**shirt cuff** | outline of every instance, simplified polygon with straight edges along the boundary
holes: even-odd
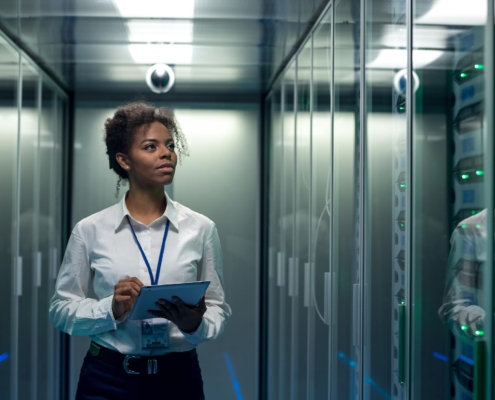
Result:
[[[196,345],[204,341],[204,334],[206,327],[206,321],[204,317],[203,317],[201,322],[199,326],[195,332],[189,333],[183,332],[183,331],[179,329],[189,343]]]
[[[113,302],[113,295],[111,295],[99,301],[99,307],[103,313],[105,313],[109,314],[112,322],[113,322],[114,328],[115,330],[119,323],[123,322],[123,320],[116,320],[114,315],[113,312],[112,306]],[[126,317],[126,312],[125,314],[120,318]]]

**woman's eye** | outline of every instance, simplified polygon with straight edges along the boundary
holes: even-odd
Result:
[[[150,144],[146,146],[145,149],[145,150],[150,148],[154,148],[154,145],[152,144]]]
[[[169,148],[173,150],[175,149],[175,144],[172,144],[168,145]]]

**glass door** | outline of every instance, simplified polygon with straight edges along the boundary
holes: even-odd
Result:
[[[5,398],[14,398],[17,388],[17,303],[17,276],[16,272],[17,262],[17,164],[18,140],[18,95],[19,53],[12,48],[4,39],[0,37],[0,89],[2,94],[0,104],[0,182],[2,182],[2,189],[0,193],[0,206],[2,211],[0,215],[0,263],[0,301],[3,306],[3,317],[4,323],[0,324],[0,387]]]
[[[329,399],[329,385],[332,374],[329,363],[331,358],[329,353],[331,336],[335,330],[330,328],[331,314],[332,276],[330,270],[331,241],[330,237],[332,212],[332,162],[333,158],[332,149],[333,138],[332,133],[331,96],[332,72],[332,10],[330,9],[324,17],[320,26],[313,36],[312,96],[311,171],[311,240],[309,264],[305,265],[305,295],[304,300],[309,306],[310,328],[310,338],[309,342],[310,360],[308,376],[309,384],[308,399]]]
[[[38,286],[40,275],[40,257],[38,253],[38,170],[39,126],[39,112],[41,89],[41,82],[38,72],[28,61],[23,58],[22,69],[22,106],[20,115],[19,164],[19,248],[18,271],[19,286],[18,353],[19,378],[18,383],[18,399],[34,399],[37,392],[37,355],[38,339],[37,335],[38,309]],[[44,317],[48,317],[45,312]]]
[[[297,104],[294,176],[295,186],[295,198],[294,215],[295,219],[294,242],[294,257],[289,267],[289,294],[291,298],[293,311],[292,318],[292,330],[293,336],[291,365],[292,369],[291,384],[291,398],[295,400],[307,398],[308,384],[308,352],[309,344],[308,327],[309,321],[308,304],[304,302],[304,267],[309,264],[310,228],[311,156],[311,81],[312,41],[310,37],[297,57],[297,85],[296,98]]]
[[[413,196],[412,266],[413,282],[411,399],[446,398],[458,400],[471,399],[491,399],[490,394],[483,392],[489,376],[487,345],[492,317],[493,297],[491,277],[493,265],[487,241],[493,239],[493,233],[487,227],[489,211],[487,199],[493,200],[493,186],[487,182],[487,170],[493,167],[493,156],[489,157],[487,143],[492,142],[493,132],[487,130],[486,120],[493,117],[485,101],[487,86],[487,75],[495,71],[486,69],[486,56],[494,51],[485,47],[485,25],[487,21],[487,1],[459,2],[415,0],[412,30],[412,67],[414,72],[413,147]]]
[[[269,250],[268,255],[269,259],[268,272],[268,382],[268,399],[279,399],[279,347],[279,333],[280,325],[279,311],[280,297],[279,292],[278,265],[281,257],[280,244],[281,199],[282,179],[282,158],[283,154],[282,139],[282,87],[279,83],[274,90],[270,102],[270,125],[269,160],[268,159],[270,173],[269,182]]]

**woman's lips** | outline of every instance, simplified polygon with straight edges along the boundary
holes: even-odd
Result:
[[[174,169],[172,166],[166,165],[164,166],[162,166],[158,168],[157,169],[162,172],[171,173],[175,170]]]

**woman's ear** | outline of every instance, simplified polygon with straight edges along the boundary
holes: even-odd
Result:
[[[128,157],[125,154],[121,153],[117,153],[116,155],[116,159],[120,166],[125,170],[130,170],[130,165]]]

